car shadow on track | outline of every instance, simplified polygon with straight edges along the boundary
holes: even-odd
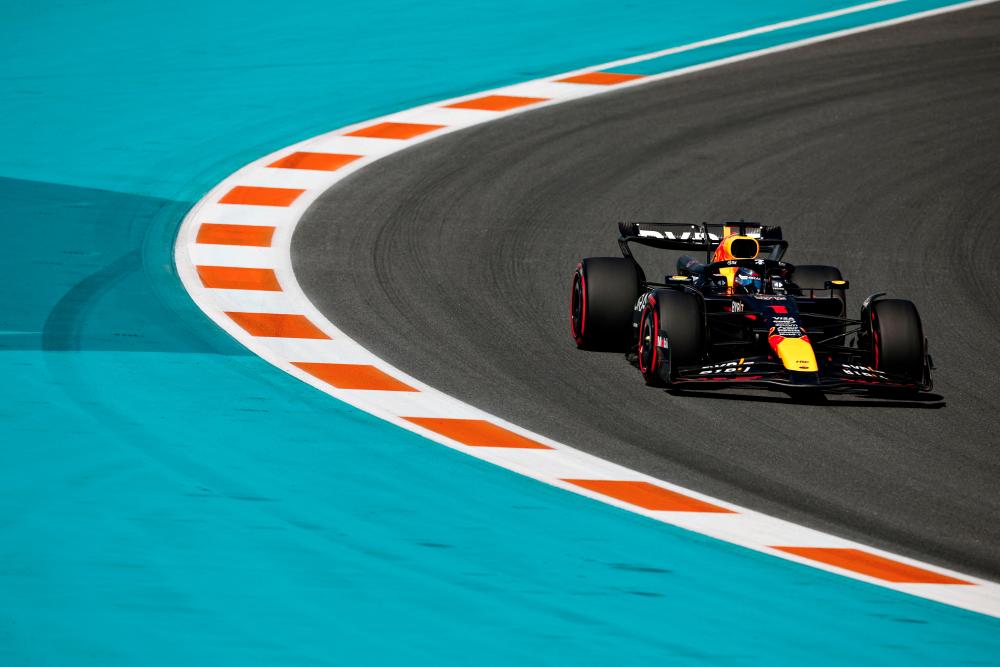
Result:
[[[877,408],[941,409],[948,405],[942,395],[931,393],[903,398],[887,396],[873,396],[855,395],[848,397],[822,394],[802,395],[758,394],[735,393],[731,390],[721,389],[702,389],[698,390],[673,388],[664,390],[669,395],[680,398],[689,397],[693,398],[795,405],[811,405],[829,407]]]

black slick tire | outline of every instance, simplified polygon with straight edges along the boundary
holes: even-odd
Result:
[[[705,345],[705,325],[702,299],[698,295],[678,290],[657,290],[651,294],[640,316],[637,351],[639,369],[649,386],[665,386],[671,382],[671,368],[696,365],[703,360]],[[660,345],[661,338],[667,343],[665,348]]]
[[[795,267],[791,279],[800,289],[799,294],[807,297],[812,289],[820,292],[816,295],[825,297],[828,291],[841,302],[841,308],[837,316],[846,317],[846,289],[825,290],[826,281],[843,279],[841,272],[837,267],[820,265],[803,265]],[[823,327],[823,339],[843,334],[846,330],[845,326],[833,323]],[[842,345],[847,342],[842,339],[832,341]]]
[[[894,299],[884,299],[873,302],[869,309],[870,340],[873,368],[914,383],[920,382],[924,373],[924,337],[921,320],[914,304],[908,300]]]
[[[570,304],[571,335],[580,349],[626,352],[631,347],[633,310],[638,299],[641,285],[641,277],[635,262],[626,258],[600,257],[582,259],[573,276]]]
[[[800,295],[808,296],[811,290],[822,291],[824,296],[826,292],[825,285],[827,281],[843,279],[841,272],[838,268],[832,266],[816,265],[801,265],[794,268],[791,279],[800,289]],[[846,312],[846,289],[834,289],[831,294],[842,302],[840,317],[844,316]]]

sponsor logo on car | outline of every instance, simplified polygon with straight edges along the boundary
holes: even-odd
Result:
[[[752,368],[754,362],[743,359],[739,359],[718,364],[703,366],[699,372],[699,375],[735,374],[751,372]]]
[[[840,367],[845,375],[861,377],[872,379],[887,380],[888,376],[882,371],[866,366],[845,364]]]
[[[773,321],[776,334],[785,338],[794,338],[802,336],[802,331],[796,318],[789,316],[774,316]]]
[[[645,237],[674,240],[689,241],[701,241],[705,239],[705,234],[700,232],[684,232],[678,235],[670,231],[661,231],[639,228],[639,237]],[[716,241],[721,239],[716,234],[708,233],[709,240]]]
[[[637,301],[633,311],[640,312],[645,308],[648,303],[651,293],[649,292],[644,292]]]

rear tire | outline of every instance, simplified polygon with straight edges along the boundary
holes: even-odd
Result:
[[[841,309],[837,316],[846,318],[846,289],[825,290],[826,281],[843,279],[840,271],[837,267],[820,265],[803,265],[795,267],[791,279],[800,289],[800,295],[809,296],[809,290],[821,290],[820,296],[824,296],[829,290],[833,296],[840,299]],[[844,334],[846,330],[846,325],[838,325],[828,322],[823,328],[822,338],[830,338]],[[835,345],[846,345],[845,337],[830,342]]]
[[[705,322],[702,298],[689,292],[673,290],[658,290],[651,295],[640,317],[639,335],[637,353],[639,369],[649,386],[665,386],[672,381],[671,370],[681,366],[695,365],[703,360],[705,345]],[[668,346],[664,349],[658,345],[660,337],[666,340]]]
[[[808,296],[810,290],[814,290],[826,292],[825,285],[827,281],[843,279],[841,272],[838,268],[832,266],[816,265],[801,265],[794,268],[791,279],[800,289],[800,295]],[[842,306],[839,316],[844,317],[846,313],[846,289],[835,289],[831,291],[833,296],[840,299]]]
[[[871,304],[869,311],[871,335],[870,339],[873,367],[888,374],[916,383],[922,382],[924,372],[924,336],[919,315],[914,304],[908,300],[894,299],[883,299]]]
[[[640,293],[642,279],[635,261],[625,258],[600,257],[582,259],[574,274],[571,293],[570,314],[571,333],[578,347],[582,349],[626,352],[631,347],[633,312]]]

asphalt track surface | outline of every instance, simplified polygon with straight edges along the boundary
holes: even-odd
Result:
[[[991,5],[854,36],[529,113],[455,133],[381,160],[337,185],[312,206],[293,237],[294,271],[310,299],[344,331],[401,369],[447,392],[532,430],[663,479],[820,529],[993,579],[1000,577],[1000,369],[996,334],[1000,323],[1000,5]],[[567,318],[570,273],[581,256],[616,255],[616,220],[717,221],[742,217],[784,226],[791,263],[835,263],[852,282],[849,309],[856,312],[864,295],[880,290],[918,303],[937,367],[935,393],[918,402],[832,397],[823,405],[800,404],[779,393],[738,390],[675,394],[647,387],[620,354],[579,352],[570,340]],[[671,272],[674,255],[643,255],[649,275]]]

